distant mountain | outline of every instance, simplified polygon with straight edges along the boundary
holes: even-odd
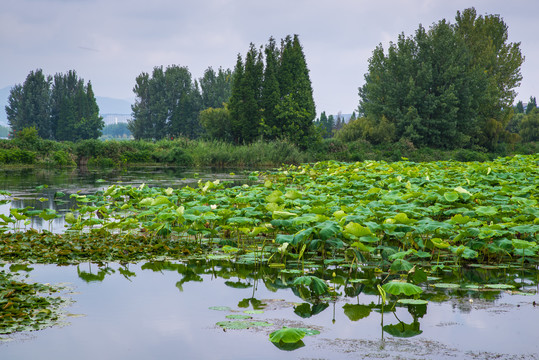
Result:
[[[104,97],[96,97],[97,102],[100,110],[100,115],[107,114],[120,114],[124,115],[131,114],[131,103],[127,100]],[[7,117],[5,110],[5,106],[8,104],[8,100],[10,92],[12,87],[11,86],[0,89],[0,125],[5,126],[8,124]]]

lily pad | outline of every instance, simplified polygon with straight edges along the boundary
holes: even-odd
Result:
[[[301,340],[306,334],[306,332],[299,328],[283,327],[282,329],[272,332],[269,336],[270,342],[277,343],[281,342],[286,343],[295,343]]]
[[[227,315],[226,318],[229,319],[241,320],[252,319],[252,317],[248,315],[236,314],[229,314],[231,315]]]
[[[398,303],[406,305],[424,305],[428,304],[428,301],[420,299],[401,299],[397,300]]]
[[[218,322],[215,324],[225,329],[235,329],[233,330],[247,329],[253,326],[251,322],[243,321],[220,321],[222,322]]]
[[[231,308],[227,306],[212,306],[208,308],[211,310],[222,311],[231,311]]]

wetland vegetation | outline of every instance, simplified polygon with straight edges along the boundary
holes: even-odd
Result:
[[[257,283],[263,283],[267,289],[290,289],[297,299],[293,304],[293,313],[303,319],[309,319],[340,302],[345,316],[353,322],[381,314],[382,337],[405,338],[421,335],[420,320],[432,305],[461,298],[490,301],[509,295],[524,299],[522,303],[529,311],[535,309],[538,279],[537,234],[539,230],[537,192],[539,156],[516,156],[492,161],[464,163],[448,161],[426,163],[370,161],[347,163],[333,161],[287,166],[275,171],[251,171],[240,185],[218,180],[201,180],[188,186],[131,185],[122,183],[102,184],[102,190],[82,193],[53,193],[56,201],[75,200],[72,210],[63,214],[67,228],[63,234],[48,231],[46,225],[40,230],[26,228],[34,216],[47,222],[61,216],[55,209],[10,208],[9,213],[0,215],[2,224],[0,242],[3,265],[14,271],[38,264],[76,265],[78,277],[87,282],[101,281],[117,272],[127,279],[134,275],[128,264],[141,264],[141,270],[181,273],[182,279],[175,284],[180,291],[186,283],[203,281],[208,276],[222,278],[226,286],[236,289],[252,289],[253,294],[238,302],[238,310],[223,308],[229,314],[214,325],[233,331],[260,328],[279,349],[295,349],[304,345],[305,336],[314,337],[321,329],[314,324],[282,322],[258,319],[256,315],[271,308],[271,303],[256,296]],[[17,296],[15,291],[24,291],[18,282],[2,292],[2,324],[3,333],[41,327],[40,319],[50,313],[47,324],[54,320],[58,300],[35,300],[27,311],[12,299],[25,300],[27,296]],[[54,291],[36,283],[35,295]],[[2,271],[3,283],[10,283],[12,274]],[[387,324],[388,312],[394,314],[398,322]],[[97,264],[94,271],[86,271],[84,263]],[[12,197],[4,190],[2,202],[9,203]],[[412,318],[401,322],[402,310]],[[220,306],[216,295],[214,306]]]

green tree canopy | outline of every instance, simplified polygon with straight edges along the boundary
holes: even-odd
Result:
[[[136,83],[133,90],[136,96],[135,102],[132,106],[133,116],[128,126],[135,139],[159,139],[180,136],[186,136],[192,138],[200,136],[202,130],[197,118],[202,106],[202,98],[197,81],[193,81],[188,68],[172,65],[165,69],[161,66],[154,68],[151,76],[147,73],[141,73],[136,79]]]
[[[297,35],[293,37],[288,36],[281,41],[281,48],[277,49],[275,41],[272,37],[262,52],[257,49],[252,43],[243,63],[242,57],[238,55],[232,85],[232,93],[229,105],[233,136],[236,142],[250,142],[259,137],[270,139],[286,137],[292,140],[298,145],[304,147],[309,143],[314,135],[313,121],[316,115],[309,72],[301,44]],[[266,62],[264,67],[264,55]]]
[[[365,84],[359,89],[360,101],[359,112],[372,123],[367,127],[376,128],[383,120],[389,122],[381,128],[394,127],[395,131],[390,141],[406,138],[420,146],[451,148],[478,145],[491,148],[498,141],[504,138],[505,129],[513,113],[512,106],[515,95],[514,89],[521,81],[520,68],[523,60],[518,43],[507,43],[507,26],[498,15],[477,16],[475,10],[471,8],[457,14],[455,25],[443,20],[434,24],[427,30],[420,25],[414,36],[399,35],[397,43],[391,43],[386,54],[381,44],[374,50],[369,62],[368,72],[365,76]]]
[[[30,73],[23,84],[14,86],[11,90],[6,111],[10,125],[16,133],[24,128],[35,127],[40,137],[59,141],[68,140],[74,141],[99,137],[104,124],[102,119],[99,115],[99,110],[90,81],[85,85],[84,80],[79,78],[73,69],[65,74],[58,73],[53,77],[49,76],[45,77],[41,70],[37,70]]]

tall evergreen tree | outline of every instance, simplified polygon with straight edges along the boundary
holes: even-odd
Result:
[[[289,137],[298,145],[305,147],[309,144],[313,135],[313,122],[316,116],[316,111],[313,96],[313,92],[308,69],[302,47],[299,41],[299,37],[295,34],[293,38],[289,36],[283,40],[281,50],[281,58],[278,75],[281,99],[281,113],[277,113],[277,118],[280,119],[284,135]]]
[[[6,108],[6,112],[9,124],[13,131],[17,132],[27,127],[35,127],[40,137],[47,139],[52,138],[50,122],[50,85],[51,81],[50,77],[45,77],[41,69],[35,71],[31,71],[22,85],[17,85],[11,89]]]
[[[276,107],[279,103],[280,99],[280,92],[279,83],[277,79],[279,67],[279,52],[274,38],[270,37],[269,41],[264,50],[266,57],[266,64],[264,72],[264,77],[262,87],[262,100],[261,100],[263,115],[263,136],[268,139],[273,139],[282,136],[282,126],[279,125],[276,115]]]
[[[245,90],[243,86],[244,68],[242,58],[240,54],[238,54],[236,63],[233,74],[230,102],[228,107],[230,116],[231,131],[231,136],[236,143],[239,143],[242,139],[242,135],[241,128],[243,123],[244,113],[243,102],[244,104],[244,94]]]
[[[533,110],[533,109],[537,108],[536,97],[530,97],[530,99],[527,104],[526,110],[526,114],[530,114]]]
[[[314,137],[313,124],[316,114],[309,74],[302,48],[297,35],[293,37],[289,36],[281,42],[281,49],[277,50],[274,39],[270,38],[269,43],[264,50],[266,54],[266,66],[264,67],[262,51],[258,51],[252,43],[243,63],[240,55],[236,64],[229,107],[234,140],[240,142],[249,142],[260,136],[268,138],[286,137],[304,148]]]

